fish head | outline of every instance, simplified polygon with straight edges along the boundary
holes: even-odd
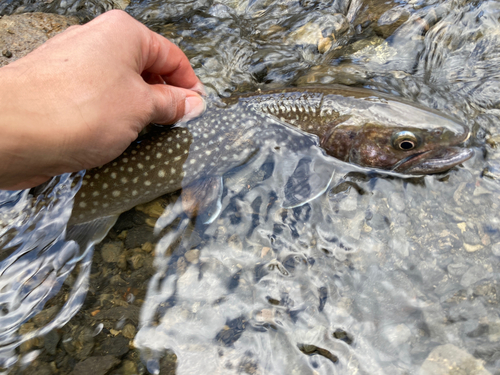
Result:
[[[369,122],[362,125],[345,125],[341,124],[335,127],[327,139],[322,139],[322,145],[329,154],[342,160],[364,167],[388,170],[404,174],[420,175],[425,174],[431,174],[443,172],[469,159],[473,154],[473,150],[459,146],[469,138],[469,131],[465,126],[458,123],[445,126],[432,126],[415,127],[380,124]]]

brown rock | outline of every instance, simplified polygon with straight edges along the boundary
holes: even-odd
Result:
[[[99,357],[91,357],[79,363],[77,363],[72,373],[70,374],[79,375],[105,375],[114,367],[121,362],[115,357],[110,355]]]
[[[24,56],[42,44],[55,35],[63,31],[70,26],[78,24],[78,19],[75,17],[70,17],[53,14],[39,13],[26,13],[9,16],[5,16],[0,19],[0,50],[2,53],[0,56],[0,67],[4,66]]]

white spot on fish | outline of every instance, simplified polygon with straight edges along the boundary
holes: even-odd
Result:
[[[144,168],[143,164],[139,163],[138,162],[137,166],[139,169],[143,169]]]
[[[133,183],[137,183],[138,181],[138,177],[135,177],[132,181]]]
[[[128,162],[128,158],[124,158],[122,159],[123,163],[127,163]]]
[[[87,181],[83,180],[82,183],[83,186],[87,185],[89,183]]]
[[[160,170],[158,173],[158,176],[162,178],[165,177],[165,172],[164,170]]]
[[[120,167],[120,171],[122,171],[122,172],[126,169],[123,167],[124,166]]]
[[[147,180],[143,183],[147,186],[150,186],[151,184],[152,183],[148,180]]]
[[[131,167],[130,167],[126,170],[131,173],[133,172],[133,168]]]
[[[87,195],[85,193],[81,193],[80,197],[81,196],[83,198]]]
[[[176,169],[172,168],[171,169],[171,174],[175,174],[176,173]]]
[[[167,151],[170,155],[173,151],[170,147]]]
[[[103,203],[102,207],[105,208],[107,208],[109,205],[109,203]]]
[[[92,215],[93,214],[97,212],[97,208],[96,210],[95,208],[91,210]]]
[[[156,158],[159,159],[163,156],[162,155],[159,151],[156,155]]]
[[[132,192],[132,196],[136,196],[138,193],[138,191],[137,190],[133,190]]]
[[[128,182],[128,179],[126,177],[122,177],[120,181],[124,184]]]
[[[84,208],[87,206],[85,202],[80,202],[79,205],[79,207]]]
[[[112,193],[113,197],[117,197],[120,196],[121,192],[118,190],[114,190]]]
[[[145,156],[145,160],[149,161],[150,160],[150,156],[148,155],[149,156]]]
[[[99,195],[99,191],[94,191],[92,194],[93,197],[97,197]]]
[[[100,175],[96,173],[94,176],[94,179],[98,179],[100,176]]]
[[[104,173],[108,173],[109,172],[109,168],[106,168],[104,171]]]
[[[103,189],[107,189],[108,188],[108,184],[106,183],[105,182],[102,186]]]
[[[149,146],[148,144],[146,147],[146,150],[150,150],[151,148],[150,144]]]

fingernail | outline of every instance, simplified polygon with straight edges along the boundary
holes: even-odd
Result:
[[[201,82],[198,82],[196,85],[191,88],[191,90],[196,92],[202,96],[206,96],[206,92],[204,86]]]
[[[185,110],[184,115],[180,121],[187,121],[197,117],[201,115],[205,110],[206,106],[205,102],[202,97],[198,96],[188,96],[185,101]]]

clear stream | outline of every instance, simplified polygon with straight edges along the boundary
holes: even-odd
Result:
[[[313,147],[308,155],[283,154],[235,169],[225,177],[221,216],[210,225],[181,217],[168,227],[161,219],[156,222],[157,238],[153,233],[152,205],[126,213],[92,255],[92,248],[79,248],[61,238],[74,189],[69,186],[81,177],[64,176],[53,184],[54,196],[31,212],[27,193],[1,193],[0,215],[5,226],[0,241],[3,248],[0,266],[0,355],[4,369],[53,363],[58,372],[97,353],[103,347],[101,335],[130,337],[136,350],[114,355],[123,362],[107,373],[173,372],[164,363],[166,350],[176,354],[176,374],[452,374],[460,368],[468,374],[500,374],[500,149],[500,3],[492,1],[337,1],[293,0],[218,1],[206,0],[169,2],[132,0],[125,11],[182,47],[210,94],[222,96],[269,87],[337,83],[367,87],[396,95],[456,117],[469,126],[477,156],[443,175],[405,179],[364,172],[331,160],[337,171],[327,193],[296,209],[282,209],[276,201],[282,180],[274,172],[289,159],[321,156]],[[0,12],[43,11],[77,15],[87,21],[104,10],[127,3],[65,1],[40,2],[0,1]],[[459,367],[442,370],[437,352]],[[169,210],[176,194],[156,202]],[[33,341],[35,336],[50,333],[51,340]],[[108,316],[121,309],[115,322]],[[430,362],[441,369],[430,373]],[[136,328],[125,334],[126,324]],[[115,259],[108,254],[118,248]]]

